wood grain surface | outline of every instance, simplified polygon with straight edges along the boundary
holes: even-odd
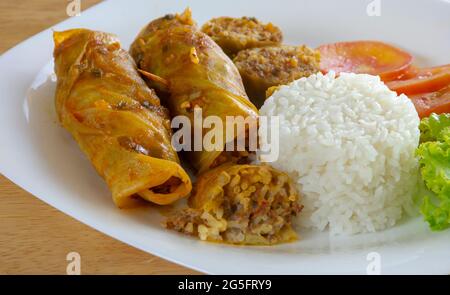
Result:
[[[0,173],[0,274],[66,274],[67,263],[66,256],[69,252],[78,252],[81,257],[81,274],[196,274],[195,271],[179,266],[131,247],[107,236],[79,222],[37,199],[8,180]],[[63,0],[25,0],[13,1],[1,0],[0,5],[0,54],[23,40],[67,18],[66,7],[69,1]],[[99,0],[81,0],[82,10],[99,2]]]

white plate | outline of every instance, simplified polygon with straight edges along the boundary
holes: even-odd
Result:
[[[381,272],[387,274],[411,273],[450,274],[450,231],[431,233],[421,218],[410,219],[385,232],[347,237],[331,237],[326,233],[303,232],[301,240],[295,243],[272,247],[237,247],[206,243],[163,229],[159,224],[163,217],[154,208],[129,211],[115,209],[107,188],[67,132],[58,126],[53,105],[53,99],[55,84],[52,80],[52,31],[49,29],[18,45],[0,58],[1,105],[0,110],[0,171],[11,180],[40,199],[96,229],[133,246],[169,260],[206,273],[223,274],[314,274],[351,273],[364,274],[369,263],[367,257],[370,252],[378,252],[381,258]],[[193,10],[194,17],[200,24],[212,17],[226,15],[235,16],[250,15],[278,24],[283,29],[288,43],[297,44],[304,43],[312,46],[341,40],[374,39],[393,43],[413,53],[419,64],[435,65],[450,63],[450,1],[429,0],[381,1],[381,16],[368,16],[366,10],[369,0],[323,1],[312,0],[242,1],[109,1],[82,12],[81,16],[72,18],[51,28],[56,30],[83,27],[115,33],[121,38],[124,47],[128,46],[143,25],[152,19],[168,13],[182,11],[188,4]]]

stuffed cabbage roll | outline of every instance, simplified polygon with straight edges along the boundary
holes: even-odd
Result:
[[[160,104],[158,96],[147,86],[138,73],[134,62],[126,50],[121,49],[118,39],[111,34],[83,29],[75,29],[62,32],[54,32],[54,54],[57,83],[55,102],[59,121],[72,135],[98,172],[104,179],[112,192],[113,201],[120,208],[135,205],[137,199],[141,198],[157,204],[169,204],[189,194],[192,186],[189,177],[179,163],[179,159],[171,144],[171,131],[167,111]]]
[[[283,37],[281,30],[278,27],[271,23],[266,24],[253,17],[243,17],[239,18],[227,17],[221,17],[217,18],[213,18],[202,26],[201,30],[212,38],[223,50],[226,54],[232,58],[240,51],[245,49],[269,46],[275,46],[281,44]]]
[[[266,98],[266,92],[270,87],[288,84],[293,81],[320,72],[319,64],[320,62],[320,53],[306,46],[294,46],[284,45],[279,46],[247,49],[239,52],[233,60],[240,73],[243,80],[246,91],[251,101],[259,108],[263,105]]]
[[[169,15],[153,21],[144,28],[131,46],[130,52],[150,85],[160,91],[163,101],[168,107],[172,116],[182,115],[187,116],[194,126],[194,109],[201,109],[203,118],[214,116],[219,117],[223,123],[223,148],[207,151],[188,151],[187,155],[191,163],[200,173],[223,163],[232,161],[237,162],[248,157],[248,150],[238,151],[226,151],[225,144],[239,137],[244,138],[248,137],[249,130],[256,130],[258,112],[256,108],[249,100],[245,92],[241,78],[237,69],[233,63],[217,44],[208,36],[196,27],[191,17],[190,10],[186,10],[182,15]],[[239,117],[245,118],[247,124],[245,130],[237,131],[234,136],[226,132],[226,116]],[[203,133],[207,133],[208,129],[203,129]]]
[[[292,181],[286,174],[266,165],[243,165],[225,164],[201,175],[195,185],[193,194],[189,200],[189,207],[178,212],[169,217],[166,222],[166,227],[187,234],[196,236],[203,240],[235,244],[258,245],[268,245],[292,241],[297,237],[291,226],[292,218],[301,212],[302,207],[299,203],[299,195]]]

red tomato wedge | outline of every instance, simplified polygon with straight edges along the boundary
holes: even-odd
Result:
[[[402,50],[388,44],[376,41],[356,41],[352,42],[342,42],[320,46],[316,49],[320,51],[321,57],[321,61],[320,66],[322,71],[325,72],[332,70],[338,73],[343,72],[364,73],[374,75],[379,75],[383,81],[389,81],[397,78],[410,67],[413,58],[410,54]]]
[[[428,117],[433,113],[439,114],[444,113],[450,113],[450,85],[440,90],[435,92],[434,92],[410,96],[410,98],[414,104],[420,118]]]
[[[387,82],[400,80],[404,80],[411,79],[417,76],[419,69],[416,67],[412,65],[402,72],[396,77],[388,81],[384,80],[385,84]]]
[[[413,95],[423,93],[428,93],[437,91],[445,87],[450,84],[450,65],[446,65],[442,66],[429,68],[415,69],[411,72],[406,74],[398,80],[387,82],[386,84],[391,90],[395,91],[399,94]]]

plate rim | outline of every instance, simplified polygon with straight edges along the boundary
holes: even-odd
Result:
[[[205,273],[215,273],[193,264],[178,259],[161,251],[153,250],[150,252],[144,245],[121,238],[116,232],[107,226],[101,224],[92,219],[82,216],[60,204],[50,197],[44,195],[40,196],[32,192],[33,190],[29,185],[22,183],[11,173],[6,172],[6,167],[1,166],[0,169],[0,173],[16,185],[23,189],[35,197],[58,210],[90,227],[124,243],[143,251],[180,265]],[[60,27],[71,23],[73,18],[69,18],[22,41],[13,47],[4,52],[0,57],[0,65],[3,65],[9,58],[13,58],[17,51],[22,50],[30,46],[34,43],[48,43],[47,36],[52,30],[52,28]],[[105,1],[83,10],[83,13],[88,14],[94,13],[104,6],[109,5],[110,2]],[[38,70],[29,75],[33,80],[37,74],[45,65],[45,61],[49,61],[49,58],[45,59],[42,55],[39,60],[41,66],[35,65],[34,67]],[[449,0],[434,0],[438,2],[444,2],[450,4]],[[3,76],[3,67],[0,67],[0,76]],[[0,165],[2,164],[2,158],[0,155]],[[0,142],[0,152],[3,145]],[[448,267],[448,273],[450,273],[450,264]],[[0,84],[5,83],[4,79]]]

